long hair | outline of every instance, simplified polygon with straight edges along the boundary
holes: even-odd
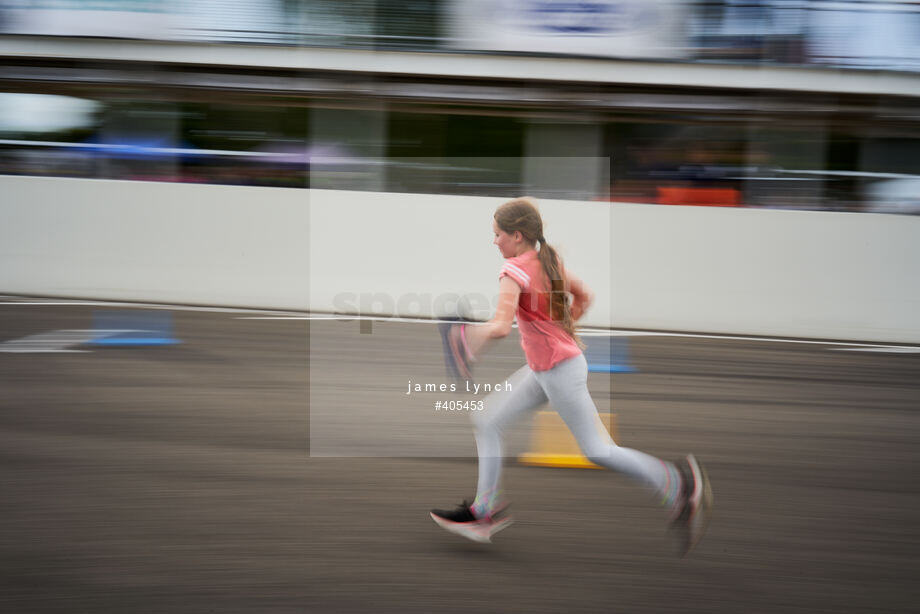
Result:
[[[533,244],[540,243],[538,257],[550,286],[549,301],[551,319],[559,324],[576,342],[580,347],[584,347],[575,331],[575,323],[569,302],[563,265],[555,249],[547,243],[543,233],[543,222],[535,201],[528,197],[519,197],[511,200],[498,207],[494,216],[496,223],[500,229],[510,234],[518,230],[527,241]]]

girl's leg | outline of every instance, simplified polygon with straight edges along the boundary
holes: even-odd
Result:
[[[484,400],[484,409],[474,414],[473,422],[479,460],[477,495],[472,507],[473,513],[478,517],[488,516],[494,509],[498,497],[504,450],[503,442],[504,434],[510,426],[526,413],[547,401],[547,397],[530,368],[525,365],[508,379],[511,390],[503,390],[490,393]]]
[[[642,485],[661,498],[663,504],[674,505],[680,494],[681,480],[677,468],[672,464],[636,450],[620,447],[615,444],[604,427],[587,387],[587,364],[583,354],[556,365],[553,369],[535,374],[551,403],[570,429],[586,457],[594,463],[623,474]]]

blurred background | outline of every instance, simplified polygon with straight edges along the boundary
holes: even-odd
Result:
[[[920,487],[912,478],[920,453],[920,1],[851,0],[0,0],[0,612],[242,612],[632,612],[906,612],[917,606]],[[437,411],[435,402],[468,400],[470,395],[407,394],[409,383],[447,383],[435,321],[464,294],[488,313],[502,260],[491,244],[491,215],[504,197],[538,196],[550,241],[597,294],[581,324],[600,362],[616,362],[622,373],[592,372],[587,384],[600,411],[614,413],[617,442],[670,460],[692,450],[708,465],[717,509],[708,535],[689,559],[676,560],[663,517],[641,489],[616,475],[593,470],[521,466],[512,458],[534,447],[527,421],[509,437],[506,485],[518,522],[486,549],[441,531],[428,517],[429,508],[453,506],[475,489],[476,460],[468,413]],[[515,332],[477,365],[478,382],[500,383],[524,362]]]
[[[20,1],[0,3],[2,42],[0,81],[0,172],[6,174],[500,196],[519,193],[621,202],[849,211],[918,212],[920,5],[906,1],[748,0],[587,0],[579,3],[548,0],[354,0],[232,0]],[[546,171],[539,157],[608,157],[609,169],[566,178]],[[492,159],[488,166],[464,163],[472,156]]]

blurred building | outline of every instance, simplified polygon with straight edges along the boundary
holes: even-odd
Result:
[[[6,0],[0,10],[0,173],[153,181],[207,182],[286,187],[495,195],[530,194],[583,200],[920,213],[920,3],[907,1],[741,0],[351,0]]]

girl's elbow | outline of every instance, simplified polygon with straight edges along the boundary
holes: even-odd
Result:
[[[497,322],[492,331],[492,338],[498,339],[506,337],[510,334],[512,328],[511,323],[501,322]]]

